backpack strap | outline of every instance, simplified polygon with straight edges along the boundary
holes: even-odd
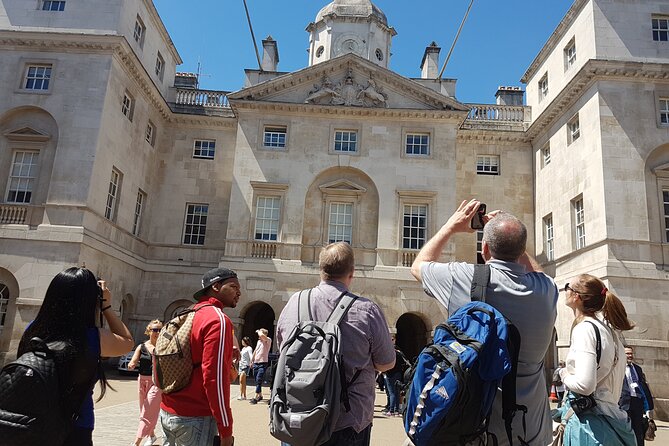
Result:
[[[298,299],[298,322],[313,321],[313,317],[311,311],[310,305],[312,289],[309,289],[306,298],[303,294],[308,290],[303,290],[299,292]]]
[[[524,439],[526,436],[526,415],[528,410],[526,406],[517,404],[516,395],[516,383],[519,353],[521,342],[521,338],[518,329],[514,325],[507,321],[508,339],[507,345],[511,359],[511,371],[502,378],[502,417],[504,421],[505,428],[510,445],[513,445],[512,426],[512,422],[516,412],[519,411],[523,412],[523,418],[522,422],[523,430],[523,438],[517,436],[521,446],[528,446],[529,444]]]
[[[349,291],[345,291],[341,293],[341,294],[335,307],[330,315],[326,321],[338,325],[339,325],[350,308],[355,301],[358,297],[347,292]]]
[[[595,331],[596,343],[596,355],[598,369],[600,364],[602,345],[601,335],[599,331],[599,330],[594,322],[588,320],[584,321],[592,325]]]
[[[471,301],[477,301],[486,302],[486,293],[490,280],[490,266],[487,264],[474,264],[474,273],[471,286],[471,291],[470,293]]]

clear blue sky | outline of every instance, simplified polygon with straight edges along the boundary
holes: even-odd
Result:
[[[461,102],[478,103],[493,103],[498,85],[521,86],[520,78],[572,4],[573,0],[476,0],[444,76],[458,79],[456,96]],[[241,0],[197,0],[190,2],[179,0],[153,0],[184,62],[177,70],[196,72],[198,60],[203,64],[200,88],[235,91],[243,87],[244,68],[258,68]],[[435,40],[442,48],[440,64],[444,61],[470,0],[375,0],[375,4],[383,10],[398,34],[393,40],[390,68],[399,74],[409,77],[420,77],[419,67],[425,47]],[[294,71],[307,66],[308,33],[304,30],[328,0],[247,0],[258,44],[269,34],[278,41],[280,57],[279,71]]]

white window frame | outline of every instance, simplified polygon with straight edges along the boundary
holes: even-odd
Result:
[[[420,250],[428,240],[429,216],[429,205],[422,203],[404,203],[402,207],[402,236],[401,245],[403,250]],[[407,227],[407,218],[409,218],[409,224]],[[414,218],[418,220],[415,226]],[[422,209],[423,213],[422,215],[419,213]],[[414,235],[413,231],[414,229],[417,233]],[[420,222],[422,217],[422,227]],[[422,236],[419,234],[422,230]],[[418,213],[414,213],[417,209]],[[407,237],[407,230],[409,233]]]
[[[186,203],[184,223],[184,228],[182,238],[183,245],[196,246],[203,246],[205,243],[209,203]],[[193,217],[189,223],[189,216]],[[194,231],[195,227],[199,230]],[[201,222],[204,217],[204,223]]]
[[[28,63],[26,65],[22,85],[22,90],[32,92],[47,92],[50,90],[53,71],[53,64],[45,63]],[[31,77],[31,69],[36,71]],[[38,77],[37,72],[42,72]],[[30,87],[29,84],[32,80],[32,84]]]
[[[164,77],[165,63],[165,61],[163,57],[159,51],[157,54],[155,68],[155,72],[159,79],[162,81]]]
[[[545,167],[551,163],[551,152],[550,141],[549,141],[545,143],[541,150],[541,162],[542,168]]]
[[[669,97],[659,97],[659,122],[660,126],[669,126]]]
[[[23,150],[15,150],[12,157],[12,161],[9,174],[6,198],[6,203],[29,204],[32,202],[33,195],[35,191],[38,179],[39,161],[40,150]],[[30,155],[30,162],[26,164],[25,159],[26,155]],[[23,192],[23,199],[18,200],[18,195]],[[17,159],[20,153],[21,159],[17,166]],[[18,175],[14,175],[14,170],[19,169]],[[15,192],[15,197],[10,197],[11,192]],[[24,168],[27,168],[26,176],[24,174]],[[14,189],[11,185],[15,184]],[[26,200],[26,194],[28,197]]]
[[[406,132],[404,140],[405,143],[404,148],[404,155],[409,156],[430,156],[431,152],[430,147],[430,133],[424,132]],[[417,137],[419,141],[416,141]]]
[[[579,196],[572,201],[573,226],[574,230],[574,248],[577,250],[584,248],[586,245],[585,218],[583,197]]]
[[[555,257],[554,256],[554,227],[552,214],[547,214],[543,219],[544,250],[546,257],[547,261],[553,261]]]
[[[65,5],[66,1],[62,0],[43,0],[40,9],[43,11],[57,12],[61,12],[65,10]]]
[[[576,64],[577,53],[576,48],[575,38],[572,39],[567,45],[564,49],[564,61],[565,71],[567,71]]]
[[[8,311],[10,296],[10,292],[9,287],[5,284],[0,281],[0,332],[1,334],[5,325]]]
[[[138,237],[141,229],[141,224],[143,211],[146,203],[147,194],[140,189],[138,192],[135,205],[135,208],[133,221],[132,234]]]
[[[154,124],[149,120],[147,124],[147,126],[145,134],[145,141],[151,145],[153,147],[155,143],[156,133],[156,128]]]
[[[341,153],[345,154],[354,153],[358,153],[358,136],[359,132],[355,129],[335,129],[334,133],[333,150],[336,153]]]
[[[343,241],[353,245],[354,203],[347,201],[333,201],[329,203],[328,210],[328,243],[331,243]],[[333,216],[335,217],[335,221],[333,223]]]
[[[146,31],[146,27],[143,21],[139,15],[137,15],[134,27],[133,33],[133,37],[135,41],[139,44],[140,48],[144,49],[143,48],[145,37]]]
[[[572,144],[581,137],[579,114],[578,113],[568,121],[567,126],[567,141],[568,145]]]
[[[122,177],[122,173],[115,168],[112,168],[105,209],[105,218],[111,221],[115,221],[117,216],[118,199],[120,196],[120,192]]]
[[[280,149],[285,149],[287,146],[287,126],[283,125],[268,125],[263,126],[263,139],[262,146],[263,148],[275,150]]]
[[[538,82],[539,102],[543,100],[547,97],[548,97],[549,92],[548,73],[547,71],[544,75]]]
[[[253,239],[266,242],[278,242],[280,233],[280,223],[282,198],[280,196],[266,195],[257,195],[255,202],[255,221]],[[271,204],[271,206],[266,205]]]
[[[653,14],[651,18],[652,40],[658,42],[669,42],[669,15],[657,15]]]
[[[500,175],[500,155],[477,155],[476,160],[476,175],[485,175],[496,176]]]
[[[195,139],[193,145],[193,153],[192,157],[196,159],[214,159],[216,150],[216,140],[212,139]]]
[[[134,103],[135,105],[134,97],[130,93],[126,91],[123,96],[121,106],[121,111],[124,116],[132,123],[134,112]]]
[[[665,243],[669,243],[669,186],[661,189],[662,197],[662,204],[663,208],[662,211],[664,218],[664,231],[665,235],[664,240]]]

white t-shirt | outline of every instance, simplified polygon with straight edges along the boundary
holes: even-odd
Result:
[[[626,364],[624,347],[620,339],[620,333],[598,318],[585,317],[583,321],[573,328],[570,348],[566,361],[566,366],[561,372],[562,380],[567,389],[582,395],[588,395],[593,394],[602,412],[606,415],[618,418],[626,418],[626,414],[617,406],[621,394]],[[584,321],[591,321],[596,325],[601,337],[601,356],[599,367],[597,366],[595,329],[592,324]]]
[[[249,346],[247,346],[242,348],[241,352],[241,356],[240,360],[239,365],[240,370],[250,365],[251,356],[253,349]]]

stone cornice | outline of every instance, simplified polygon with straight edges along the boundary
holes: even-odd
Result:
[[[532,62],[520,81],[526,84],[530,77],[534,75],[541,64],[546,60],[547,56],[551,53],[558,42],[564,35],[568,29],[572,24],[582,9],[590,0],[576,0],[572,5],[556,28],[533,61]]]
[[[353,116],[364,116],[394,118],[452,120],[462,123],[467,115],[467,111],[439,110],[407,109],[385,108],[372,108],[340,106],[307,104],[299,103],[267,102],[263,102],[250,100],[230,100],[231,108],[236,111],[241,110],[275,111],[299,113],[308,113],[330,115]]]
[[[561,91],[557,96],[533,122],[526,133],[527,140],[533,140],[542,130],[548,126],[562,113],[568,108],[595,82],[603,80],[616,80],[641,82],[646,81],[669,81],[669,64],[606,60],[596,60],[590,59]]]
[[[152,0],[144,0],[144,4],[149,12],[150,16],[154,23],[157,27],[159,33],[164,40],[168,43],[168,47],[172,55],[175,59],[177,65],[184,63],[170,36]]]
[[[237,120],[235,116],[227,117],[183,114],[172,114],[168,123],[181,127],[194,127],[209,128],[214,127],[232,129],[237,126]]]
[[[82,53],[91,52],[113,52],[117,46],[125,40],[124,37],[116,35],[87,35],[67,33],[28,32],[22,31],[6,30],[0,32],[0,47],[11,47],[37,49],[43,52],[57,52],[65,50],[75,50]]]
[[[441,94],[387,69],[381,67],[359,56],[350,53],[303,69],[295,72],[286,74],[262,83],[240,90],[229,95],[229,99],[262,100],[264,96],[270,96],[283,90],[290,89],[303,84],[310,84],[314,82],[320,82],[324,75],[328,75],[346,68],[356,68],[367,73],[376,80],[396,89],[428,105],[440,110],[447,109],[469,111],[468,107],[454,99]]]
[[[461,129],[457,132],[457,141],[461,143],[493,144],[502,144],[506,145],[511,144],[530,144],[531,140],[527,138],[525,132],[502,131],[496,130]]]

